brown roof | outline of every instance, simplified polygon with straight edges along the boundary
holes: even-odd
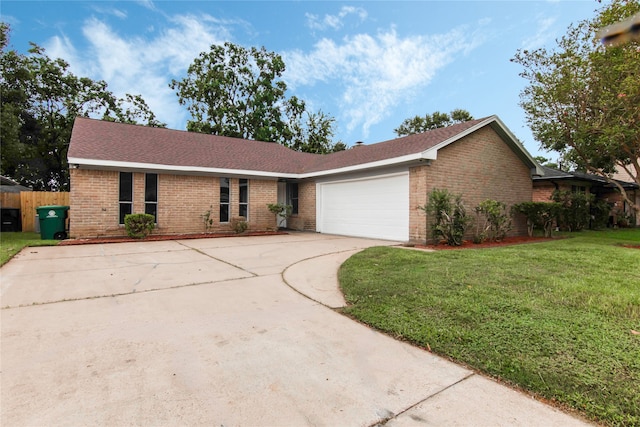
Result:
[[[278,144],[197,133],[136,125],[116,123],[85,118],[76,118],[68,152],[68,158],[99,160],[110,162],[121,162],[203,168],[213,168],[287,173],[314,155],[296,152]]]
[[[314,162],[306,165],[304,172],[315,172],[325,170],[329,170],[362,164],[386,160],[423,152],[465,131],[487,119],[479,119],[433,130],[423,133],[411,135],[373,144],[357,146],[352,149],[330,154],[316,158]]]
[[[112,162],[120,162],[141,164],[176,167],[239,170],[285,174],[301,174],[332,170],[392,159],[423,152],[461,134],[484,121],[490,122],[493,117],[475,120],[379,143],[359,146],[340,152],[325,155],[296,152],[279,144],[190,132],[110,122],[78,117],[75,121],[68,153],[70,163],[82,163],[90,160],[95,165],[108,165]]]

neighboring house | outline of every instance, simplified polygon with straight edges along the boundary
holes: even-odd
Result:
[[[32,191],[32,189],[21,185],[17,182],[10,178],[2,176],[0,176],[0,193],[18,193],[25,191]]]
[[[68,152],[71,184],[70,236],[77,237],[124,235],[123,222],[125,214],[146,212],[156,215],[158,234],[198,233],[204,230],[202,215],[209,210],[215,221],[211,231],[228,231],[230,218],[245,216],[251,230],[265,230],[275,228],[275,218],[267,208],[268,203],[285,202],[295,208],[286,224],[288,228],[334,234],[404,241],[424,241],[427,236],[425,214],[418,207],[426,203],[428,194],[434,187],[462,194],[470,212],[480,201],[490,198],[511,204],[532,200],[532,175],[542,174],[538,165],[496,115],[427,132],[369,145],[359,144],[351,149],[326,155],[296,152],[278,144],[81,118],[76,118]],[[527,225],[519,217],[511,234],[525,234]]]
[[[9,177],[0,176],[0,231],[5,232],[15,232],[22,231],[21,210],[21,203],[20,192],[31,192],[32,189],[21,185]]]
[[[611,205],[610,225],[616,225],[618,214],[622,213],[633,216],[633,210],[623,198],[615,185],[606,181],[603,177],[597,175],[579,172],[571,172],[559,170],[541,166],[543,173],[542,175],[533,177],[533,201],[546,202],[550,201],[552,195],[555,190],[579,192],[588,192],[595,195],[596,200],[605,200]],[[640,198],[640,192],[636,183],[617,180],[631,198],[637,200]]]
[[[623,170],[618,170],[614,176],[615,179],[630,183],[635,183],[635,179],[630,174]],[[634,202],[636,206],[640,206],[640,190],[636,184],[635,198]],[[640,215],[636,215],[636,226],[640,226]]]

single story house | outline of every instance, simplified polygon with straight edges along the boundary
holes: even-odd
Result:
[[[633,210],[628,203],[624,200],[617,187],[600,176],[582,172],[570,172],[541,166],[544,175],[538,176],[533,176],[533,201],[549,202],[555,190],[578,192],[587,192],[593,194],[596,200],[604,200],[611,206],[610,225],[616,225],[619,215],[623,214],[631,217],[635,216]],[[629,182],[615,179],[623,187],[631,199],[640,202],[640,193],[639,186],[634,182]],[[636,217],[636,225],[640,225],[640,217]]]
[[[5,232],[17,232],[22,231],[21,202],[20,192],[31,192],[32,189],[21,185],[13,179],[4,176],[0,176],[0,231]]]
[[[282,202],[293,206],[293,214],[284,225],[291,229],[410,242],[424,242],[427,237],[425,214],[417,207],[425,205],[430,191],[435,188],[461,193],[470,211],[481,201],[490,198],[512,204],[532,200],[532,175],[542,174],[539,166],[512,133],[496,115],[374,144],[359,144],[347,150],[325,155],[297,152],[278,144],[81,118],[76,118],[68,152],[70,172],[70,236],[75,238],[125,235],[123,220],[125,214],[148,212],[157,218],[156,234],[200,233],[205,230],[202,218],[207,212],[214,221],[210,231],[228,231],[231,218],[245,216],[251,230],[274,229],[276,220],[266,204]],[[526,222],[520,217],[514,224],[513,234],[526,234]]]
[[[21,185],[16,181],[10,178],[4,176],[0,176],[0,193],[18,193],[23,192],[32,191],[32,189]]]

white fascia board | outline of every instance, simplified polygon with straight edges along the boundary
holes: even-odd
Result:
[[[97,168],[120,169],[149,170],[183,173],[193,173],[219,175],[233,175],[252,176],[272,178],[298,178],[298,174],[272,172],[240,169],[211,168],[191,166],[182,166],[144,163],[116,161],[109,161],[68,157],[68,165],[88,166]]]
[[[298,174],[297,178],[301,179],[318,177],[336,174],[340,174],[360,171],[375,168],[386,167],[414,161],[429,160],[433,158],[423,156],[423,153],[416,153],[399,157],[372,162],[364,163],[350,166],[334,169],[317,171],[308,173]]]
[[[513,144],[534,166],[532,169],[532,174],[538,175],[542,175],[545,173],[540,166],[537,161],[535,161],[531,155],[519,141],[517,138],[510,130],[500,119],[499,117],[494,115],[491,118],[494,123],[498,125],[502,132],[511,140]]]

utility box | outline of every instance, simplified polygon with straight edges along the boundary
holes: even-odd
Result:
[[[54,205],[50,206],[41,206],[36,208],[39,220],[41,239],[44,240],[62,240],[67,238],[67,231],[66,222],[68,214],[69,206],[63,206]]]
[[[1,232],[18,232],[22,231],[21,222],[21,218],[20,209],[14,208],[1,208]]]

